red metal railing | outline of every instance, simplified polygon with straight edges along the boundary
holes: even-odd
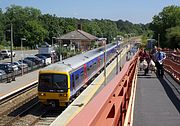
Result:
[[[173,78],[174,77],[179,83],[180,81],[180,52],[166,51],[165,50],[167,58],[165,59],[164,64],[165,70],[171,74]]]
[[[91,101],[84,107],[80,113],[75,116],[68,125],[71,126],[112,126],[114,125],[123,126],[124,124],[127,111],[132,90],[131,90],[133,86],[135,83],[133,83],[135,78],[136,78],[137,67],[138,57],[138,53],[137,55],[133,57],[133,59],[127,62],[124,66],[122,70],[118,75],[114,77],[112,81],[109,82]],[[128,120],[132,118],[128,117],[127,116]]]

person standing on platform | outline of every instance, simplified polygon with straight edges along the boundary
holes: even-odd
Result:
[[[164,73],[163,62],[166,57],[166,55],[162,50],[161,48],[156,49],[159,51],[155,54],[155,62],[156,60],[155,64],[156,62],[157,72],[157,76],[159,77],[163,77]]]

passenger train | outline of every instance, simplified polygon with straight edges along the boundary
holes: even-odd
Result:
[[[46,67],[39,71],[38,93],[38,95],[39,101],[46,105],[59,106],[67,106],[67,105],[73,96],[78,92],[79,92],[82,87],[95,75],[103,68],[104,64],[104,47],[103,47],[95,49],[86,52],[64,60],[50,65]],[[108,64],[116,55],[116,50],[120,48],[120,45],[116,45],[116,43],[110,43],[112,44],[107,44],[106,49],[106,59],[107,59],[106,63]]]

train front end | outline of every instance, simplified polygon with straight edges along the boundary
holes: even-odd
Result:
[[[57,106],[66,106],[69,101],[70,97],[70,78],[69,73],[65,72],[48,71],[44,70],[39,72],[39,76],[38,93],[38,97],[40,101],[41,102],[46,105],[50,105],[54,107]]]

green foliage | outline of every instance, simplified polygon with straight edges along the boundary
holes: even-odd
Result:
[[[147,44],[147,40],[149,38],[145,35],[142,35],[141,38],[142,44],[140,45],[144,48],[145,48]]]
[[[166,33],[167,43],[168,47],[173,48],[179,48],[180,46],[180,26],[175,26],[177,27],[172,27],[166,30],[167,32]]]
[[[92,20],[84,19],[68,18],[58,17],[55,15],[46,14],[42,14],[40,10],[30,7],[24,7],[13,5],[12,4],[9,8],[8,6],[4,14],[0,8],[0,43],[3,44],[5,39],[5,34],[6,36],[6,41],[10,41],[10,32],[7,32],[7,30],[10,30],[10,25],[12,22],[13,26],[13,36],[14,46],[20,46],[21,42],[21,38],[26,38],[26,41],[23,42],[23,46],[29,47],[33,47],[37,44],[41,44],[44,40],[50,44],[52,40],[52,37],[58,37],[62,35],[77,29],[77,25],[80,24],[82,25],[82,30],[83,30],[89,33],[98,37],[103,37],[107,38],[109,42],[113,40],[113,38],[117,36],[118,35],[122,35],[132,33],[138,35],[144,33],[148,30],[146,25],[140,24],[134,24],[128,21],[123,21],[121,20],[117,21],[113,21],[105,19],[94,19]],[[96,45],[92,44],[92,48],[96,47]],[[72,54],[68,54],[66,55],[70,55]]]
[[[168,38],[171,36],[168,32],[172,31],[170,32],[174,32],[173,33],[178,31],[174,30],[179,28],[171,29],[173,27],[180,26],[180,7],[178,6],[174,6],[174,5],[166,7],[165,7],[159,14],[154,16],[153,19],[152,23],[150,25],[151,30],[155,31],[154,32],[154,37],[157,41],[158,37],[158,34],[160,34],[160,44],[162,47],[166,47],[172,45],[169,43],[171,43],[173,39]],[[173,40],[176,41],[172,43],[174,43],[178,43],[179,42],[175,39]],[[177,44],[175,44],[170,48],[175,48],[175,45]]]

